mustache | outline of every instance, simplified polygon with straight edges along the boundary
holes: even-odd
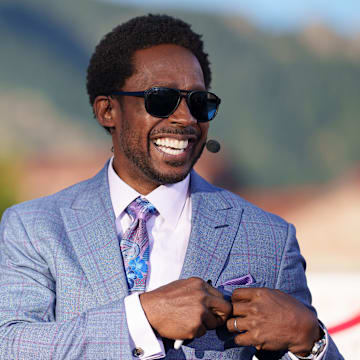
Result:
[[[187,127],[185,128],[167,128],[153,129],[155,130],[151,131],[150,136],[155,136],[160,134],[163,135],[168,134],[187,135],[194,135],[198,137],[200,136],[200,131],[192,127]]]

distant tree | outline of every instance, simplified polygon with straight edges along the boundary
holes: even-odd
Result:
[[[1,217],[6,208],[7,208],[17,202],[17,188],[15,172],[15,168],[12,162],[8,160],[0,159],[0,217]]]

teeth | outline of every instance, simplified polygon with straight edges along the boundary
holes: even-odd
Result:
[[[174,149],[167,147],[163,146],[159,146],[159,149],[165,153],[172,155],[178,155],[184,152],[184,149]]]
[[[161,150],[164,147],[169,148],[173,148],[167,150],[174,150],[178,152],[180,149],[182,153],[182,151],[188,146],[188,140],[179,140],[171,138],[157,138],[159,139],[155,139],[154,143],[160,147],[161,147]],[[168,153],[170,152],[164,151]]]

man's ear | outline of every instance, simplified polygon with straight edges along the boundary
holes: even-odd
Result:
[[[94,101],[93,107],[94,113],[100,125],[104,127],[111,128],[115,127],[116,123],[114,119],[113,112],[114,114],[113,104],[113,100],[111,97],[105,96],[97,96]]]

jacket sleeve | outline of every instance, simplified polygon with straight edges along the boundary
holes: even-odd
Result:
[[[132,359],[131,353],[123,299],[94,308],[88,310],[67,321],[60,322],[56,321],[56,282],[44,260],[36,250],[35,245],[31,241],[21,220],[14,210],[9,209],[4,213],[0,227],[0,360],[20,359]]]
[[[281,261],[280,268],[275,288],[292,295],[316,313],[315,309],[311,305],[312,297],[311,299],[311,294],[308,288],[305,274],[306,264],[304,259],[300,253],[299,246],[296,237],[296,232],[293,225],[289,224],[287,238]],[[328,344],[325,352],[321,358],[321,360],[344,360],[330,336],[328,338]],[[289,354],[285,354],[282,359],[291,360]],[[326,328],[323,329],[327,332]],[[260,356],[259,359],[263,359]]]

